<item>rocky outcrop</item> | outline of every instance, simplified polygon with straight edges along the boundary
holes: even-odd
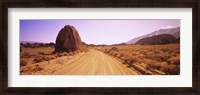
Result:
[[[72,26],[70,25],[66,25],[65,27],[60,30],[57,36],[56,40],[55,51],[53,52],[65,52],[63,51],[69,52],[78,50],[82,50],[83,48],[83,44],[77,30]]]

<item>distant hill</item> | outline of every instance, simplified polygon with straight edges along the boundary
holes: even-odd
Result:
[[[169,34],[159,34],[161,35],[156,35],[151,37],[147,37],[139,40],[139,41],[136,42],[136,44],[147,45],[163,44],[165,44],[174,43],[177,39],[177,38]]]
[[[176,39],[175,43],[180,43],[180,37],[177,39]]]
[[[25,44],[30,43],[28,44],[40,43],[44,43],[42,42],[30,41],[20,41],[20,43]]]
[[[128,44],[134,44],[141,39],[148,37],[151,37],[156,35],[165,34],[169,34],[177,38],[177,39],[180,38],[180,27],[177,27],[175,28],[161,29],[148,34],[141,36],[135,38],[125,43]]]

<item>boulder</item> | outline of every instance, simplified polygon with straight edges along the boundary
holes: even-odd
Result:
[[[67,52],[70,52],[78,50],[82,50],[83,48],[83,44],[77,30],[72,26],[71,25],[67,25],[61,29],[58,34],[56,39],[55,50],[54,52],[65,52],[63,51]]]

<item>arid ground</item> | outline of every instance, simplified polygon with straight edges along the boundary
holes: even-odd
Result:
[[[89,46],[84,50],[80,50],[72,52],[53,53],[54,47],[49,46],[45,47],[21,47],[20,58],[20,74],[23,75],[180,75],[180,44],[174,44],[158,45],[121,45],[99,46]]]

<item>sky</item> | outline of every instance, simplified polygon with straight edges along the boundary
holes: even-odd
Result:
[[[20,20],[20,41],[28,41],[41,42],[46,43],[53,42],[55,43],[56,38],[60,30],[66,25],[70,25],[74,26],[77,30],[80,36],[82,41],[88,44],[105,44],[109,45],[113,44],[117,44],[121,43],[126,42],[136,37],[144,35],[160,29],[163,29],[176,27],[180,27],[180,20],[172,19],[168,19],[166,20]]]

